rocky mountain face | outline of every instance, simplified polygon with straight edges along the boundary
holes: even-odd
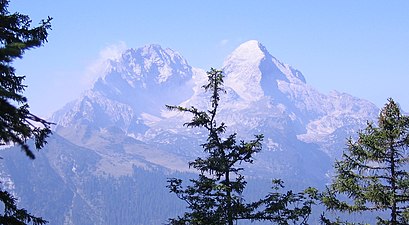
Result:
[[[56,123],[54,133],[45,149],[38,153],[38,159],[32,162],[22,159],[13,149],[2,152],[2,157],[9,159],[2,164],[1,174],[2,184],[22,199],[22,203],[50,220],[52,224],[160,224],[183,210],[183,205],[165,189],[167,177],[189,177],[193,171],[188,168],[187,162],[202,154],[200,146],[206,135],[203,130],[183,127],[183,123],[190,120],[190,115],[165,110],[165,105],[194,106],[205,111],[209,105],[208,96],[201,87],[207,80],[204,70],[191,67],[181,55],[170,49],[164,49],[158,45],[150,45],[125,51],[119,59],[109,61],[105,72],[83,96],[55,113],[51,120]],[[376,119],[378,110],[374,104],[347,94],[334,91],[329,94],[322,94],[309,85],[302,73],[272,56],[262,44],[253,40],[244,43],[229,55],[223,65],[226,94],[222,95],[220,111],[217,121],[226,123],[229,133],[237,132],[239,138],[247,140],[258,134],[264,134],[263,150],[256,155],[255,163],[244,169],[253,186],[274,178],[281,178],[293,188],[304,188],[308,186],[322,187],[329,179],[333,160],[340,155],[345,147],[345,139],[364,127],[367,121]]]

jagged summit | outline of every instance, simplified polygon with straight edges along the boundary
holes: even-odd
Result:
[[[98,81],[106,84],[118,80],[119,76],[121,80],[126,81],[127,84],[133,88],[140,87],[145,89],[160,85],[172,85],[166,83],[171,83],[173,82],[180,83],[187,79],[191,79],[192,69],[184,58],[178,53],[168,48],[164,49],[159,45],[153,44],[136,49],[129,49],[124,52],[119,59],[109,61],[109,69],[103,78]]]
[[[269,54],[265,47],[259,42],[256,40],[251,40],[242,44],[234,50],[226,60],[227,62],[234,61],[247,61],[249,60],[253,62],[257,62],[261,60],[261,59],[265,57],[265,55]]]
[[[248,101],[258,101],[264,96],[272,96],[276,95],[279,88],[278,84],[281,82],[296,84],[305,84],[306,82],[304,77],[301,72],[288,65],[281,62],[270,54],[266,48],[259,42],[255,40],[251,40],[242,44],[232,52],[232,54],[225,60],[223,69],[226,75],[226,85],[231,87],[244,99]]]
[[[109,60],[107,70],[94,84],[91,90],[86,91],[83,95],[68,107],[56,112],[52,119],[57,122],[59,127],[85,126],[94,129],[100,129],[112,126],[116,126],[127,132],[139,132],[143,131],[145,126],[141,121],[142,115],[160,115],[160,112],[165,109],[165,104],[177,104],[185,100],[191,96],[193,92],[192,87],[189,82],[193,75],[192,67],[188,65],[187,61],[178,53],[168,48],[164,49],[159,45],[147,45],[137,49],[128,49],[117,59]]]
[[[168,48],[164,49],[159,45],[147,45],[137,49],[129,49],[125,51],[119,59],[109,61],[110,67],[106,74],[95,83],[92,91],[98,92],[110,99],[114,99],[123,103],[129,104],[135,107],[139,107],[143,108],[147,104],[151,105],[158,104],[165,104],[164,101],[169,101],[175,89],[179,89],[180,93],[184,99],[176,98],[176,101],[183,100],[191,96],[191,87],[187,87],[187,83],[193,76],[192,68],[180,54]]]

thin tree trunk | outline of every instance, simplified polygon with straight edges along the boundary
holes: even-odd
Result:
[[[390,157],[391,163],[391,183],[392,193],[391,220],[391,225],[397,225],[397,212],[396,193],[396,181],[395,162],[395,150],[393,146],[393,140],[391,140],[390,147],[391,153]]]
[[[226,193],[227,197],[227,213],[228,225],[233,225],[233,217],[232,206],[232,202],[230,186],[230,182],[229,171],[227,171],[226,174],[226,183],[227,189]]]

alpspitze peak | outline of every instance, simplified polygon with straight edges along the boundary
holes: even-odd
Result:
[[[259,49],[261,45],[261,43],[259,41],[255,40],[251,40],[247,41],[241,44],[240,45],[240,46],[236,48],[238,49]]]
[[[245,60],[258,61],[265,57],[266,54],[269,54],[265,47],[259,42],[256,40],[252,40],[245,42],[235,49],[227,59],[225,63],[227,63],[230,61],[234,61],[238,60],[243,61]]]
[[[248,101],[256,101],[260,99],[264,94],[264,93],[260,85],[262,78],[262,74],[260,70],[260,64],[269,54],[263,45],[261,45],[258,41],[254,40],[250,40],[242,44],[233,51],[230,55],[224,62],[223,70],[226,75],[225,85],[230,87],[242,98]]]
[[[282,62],[270,54],[270,53],[263,44],[256,40],[251,40],[242,44],[233,51],[229,57],[225,60],[223,69],[228,73],[238,68],[242,71],[247,73],[251,71],[255,74],[257,73],[262,74],[265,79],[274,81],[275,80],[281,80],[292,83],[306,83],[305,77],[303,76],[301,72],[294,68],[289,65]],[[255,80],[261,80],[260,78]]]
[[[250,53],[251,52],[257,52],[268,53],[268,52],[263,44],[256,40],[250,40],[243,43],[236,48],[236,51],[242,51],[242,52],[246,51]]]

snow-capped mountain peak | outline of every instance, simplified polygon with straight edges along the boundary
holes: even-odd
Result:
[[[165,104],[177,104],[189,98],[193,92],[191,84],[188,82],[192,79],[193,73],[192,68],[180,54],[168,48],[164,49],[158,45],[148,45],[137,49],[128,49],[118,58],[107,62],[109,66],[104,75],[95,82],[93,88],[85,92],[82,97],[74,102],[67,108],[61,110],[55,114],[53,119],[58,122],[59,127],[67,127],[92,124],[93,129],[101,129],[105,127],[114,126],[118,127],[127,133],[136,132],[143,132],[146,126],[141,122],[142,114],[149,114],[153,116],[158,116],[163,109],[164,111]],[[179,91],[175,95],[175,90]]]
[[[268,53],[264,46],[259,42],[255,40],[251,40],[242,44],[233,51],[227,59],[224,66],[225,68],[227,63],[231,63],[235,62],[237,63],[241,63],[245,62],[249,64],[256,63],[256,64],[265,57],[266,53],[268,54]]]
[[[235,91],[245,100],[250,101],[256,101],[260,99],[264,94],[264,92],[260,85],[262,78],[262,73],[259,67],[261,62],[266,56],[267,51],[262,51],[265,49],[258,41],[252,40],[242,44],[236,49],[232,53],[224,62],[223,70],[226,75],[225,83]]]
[[[191,75],[191,68],[183,57],[178,53],[168,48],[164,50],[161,46],[154,44],[135,49],[127,49],[118,60],[111,60],[108,72],[105,75],[102,81],[106,83],[112,82],[113,78],[120,75],[120,80],[124,80],[131,88],[141,87],[145,89],[159,85],[159,86],[166,85],[165,83],[174,82],[179,83],[183,80],[190,79]]]
[[[282,82],[304,85],[306,82],[304,77],[300,71],[294,69],[290,66],[281,62],[270,54],[262,44],[255,40],[250,40],[240,45],[224,62],[223,70],[226,75],[226,86],[229,86],[233,89],[246,101],[258,101],[264,96],[277,96],[278,84]]]

